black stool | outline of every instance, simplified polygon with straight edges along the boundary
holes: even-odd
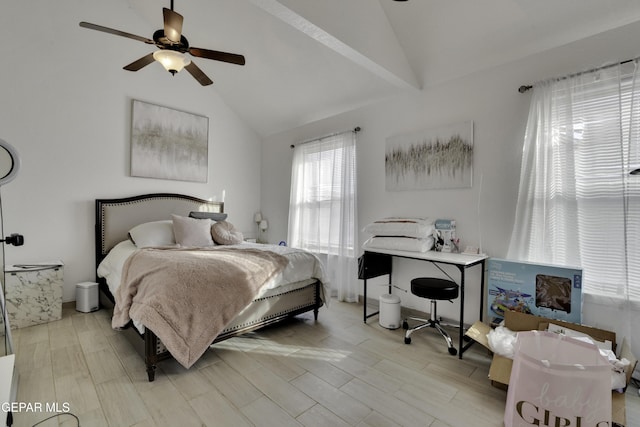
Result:
[[[448,345],[448,350],[451,355],[456,355],[457,351],[449,335],[441,326],[437,316],[437,300],[452,300],[457,298],[459,294],[459,287],[454,281],[437,278],[422,277],[411,280],[411,293],[419,297],[430,299],[431,308],[430,319],[425,319],[410,317],[409,319],[425,322],[410,329],[406,318],[403,323],[403,327],[406,331],[404,340],[405,344],[410,344],[411,340],[410,335],[415,331],[428,327],[437,329],[446,341]]]

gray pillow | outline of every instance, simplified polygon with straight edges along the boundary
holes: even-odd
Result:
[[[198,219],[180,216],[176,215],[172,215],[173,227],[176,243],[182,246],[189,247],[196,247],[213,246],[214,244],[210,231],[211,227],[211,219]]]
[[[243,235],[240,231],[236,230],[234,226],[230,223],[226,221],[221,221],[214,223],[211,227],[211,235],[216,244],[223,245],[237,244],[242,243],[243,239]]]
[[[207,219],[207,218],[213,221],[222,221],[226,220],[228,214],[224,213],[214,212],[207,212],[194,211],[190,212],[189,217],[201,219]]]

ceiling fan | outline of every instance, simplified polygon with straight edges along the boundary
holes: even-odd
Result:
[[[155,61],[160,62],[167,71],[174,75],[184,68],[203,86],[209,85],[214,82],[184,54],[188,53],[196,57],[220,61],[240,65],[245,65],[245,59],[242,55],[193,47],[190,47],[188,42],[182,33],[183,16],[173,10],[173,0],[171,0],[171,9],[163,8],[164,28],[154,32],[153,40],[122,31],[83,21],[79,23],[80,27],[91,29],[137,40],[147,44],[155,45],[159,49],[123,67],[127,71],[137,71]]]

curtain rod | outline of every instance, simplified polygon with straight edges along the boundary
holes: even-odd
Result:
[[[293,149],[296,145],[300,145],[308,143],[327,138],[339,135],[350,132],[358,133],[362,129],[358,126],[357,125],[354,129],[337,132],[319,137],[311,138],[296,144],[291,144],[290,148]]]
[[[575,73],[570,74],[552,79],[550,80],[562,80],[578,76],[583,74],[605,69],[615,66],[624,64],[640,59],[640,57],[636,57],[631,59],[625,60],[617,63],[605,65],[587,70]],[[533,88],[533,85],[521,85],[518,89],[518,93],[524,93]]]

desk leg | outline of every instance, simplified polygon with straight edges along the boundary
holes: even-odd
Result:
[[[461,306],[460,310],[459,351],[459,358],[462,359],[462,354],[476,342],[471,340],[463,347],[464,333],[464,299],[465,295],[464,293],[465,277],[466,267],[460,266],[461,277],[460,292],[460,300]],[[484,260],[479,264],[482,270],[481,273],[480,302],[480,308],[479,319],[483,321],[484,299],[484,275],[485,262]]]
[[[366,325],[367,321],[367,279],[364,279],[363,284],[363,291],[364,295],[363,306],[363,320]]]
[[[466,350],[463,346],[464,328],[464,310],[465,288],[465,267],[459,266],[461,276],[460,289],[460,313],[459,320],[460,318],[459,329],[459,351],[458,353],[459,359],[462,359],[463,352]]]
[[[367,314],[367,279],[363,279],[363,292],[364,296],[363,307],[363,320],[365,324],[367,323],[367,319],[374,316],[379,314],[379,310],[369,314]],[[390,295],[392,292],[392,277],[391,270],[388,275],[389,275],[389,282],[388,287]]]
[[[371,313],[367,314],[367,281],[368,280],[364,279],[364,289],[363,316],[363,320],[365,324],[367,323],[367,319],[374,316],[379,314],[379,310]]]
[[[481,298],[480,306],[480,310],[479,317],[480,321],[483,321],[484,307],[483,302],[484,304],[484,291],[485,269],[485,260],[482,260],[481,264],[481,287],[480,300]]]

